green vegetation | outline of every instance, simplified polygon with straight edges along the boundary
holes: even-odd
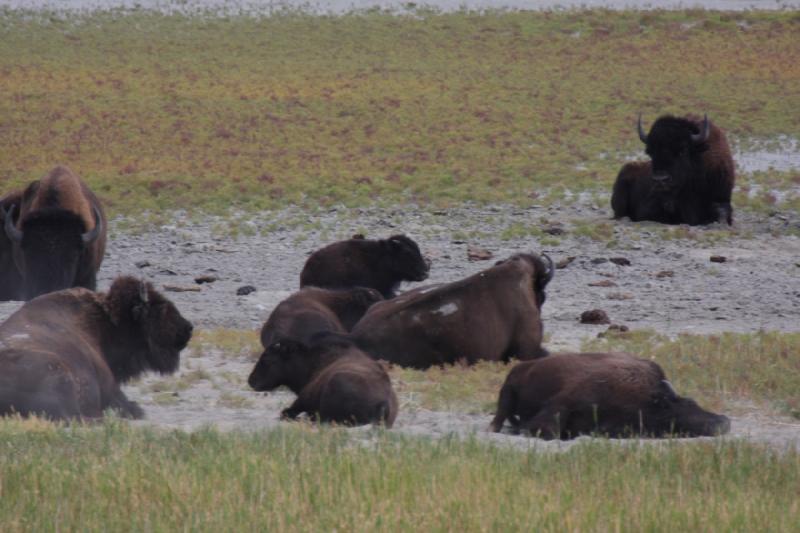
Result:
[[[140,11],[64,17],[0,10],[0,75],[3,81],[0,185],[5,189],[25,184],[58,163],[70,164],[107,202],[112,214],[126,213],[146,217],[163,209],[184,208],[224,213],[232,206],[251,211],[294,203],[308,208],[342,201],[349,204],[405,201],[441,205],[463,201],[531,203],[550,195],[567,198],[566,190],[608,191],[622,155],[642,152],[632,124],[640,110],[648,121],[665,112],[705,111],[737,139],[770,138],[780,133],[799,138],[797,81],[800,76],[800,17],[795,13],[628,12],[590,11],[542,13],[434,14],[394,17],[379,12],[328,18],[286,13],[272,18],[169,16]],[[793,176],[767,173],[782,183]]]
[[[137,429],[112,420],[97,428],[59,428],[40,421],[0,421],[0,432],[4,453],[0,454],[0,517],[4,532],[54,530],[109,531],[248,531],[252,530],[349,531],[622,530],[626,531],[697,530],[790,531],[800,522],[800,456],[795,452],[778,453],[740,442],[671,443],[619,446],[601,441],[579,444],[564,453],[521,452],[468,440],[448,439],[433,441],[405,438],[390,433],[372,432],[368,445],[342,430],[293,427],[263,433],[165,432]]]

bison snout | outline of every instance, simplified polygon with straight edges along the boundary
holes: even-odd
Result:
[[[715,423],[711,429],[712,429],[711,433],[715,435],[722,435],[726,434],[730,432],[731,424],[730,420],[727,416],[719,415]]]
[[[176,345],[180,350],[187,345],[191,338],[193,331],[193,325],[187,322],[181,329],[176,339]]]

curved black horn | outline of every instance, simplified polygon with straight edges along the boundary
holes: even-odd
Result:
[[[647,136],[644,131],[642,124],[642,115],[643,114],[639,113],[637,125],[638,133],[639,137],[642,142],[646,144],[647,142]]]
[[[87,232],[81,235],[82,240],[85,244],[89,244],[96,240],[99,236],[103,230],[103,224],[101,216],[99,210],[96,206],[93,206],[93,211],[95,220],[95,224],[94,228]]]
[[[543,253],[542,258],[547,260],[547,266],[546,277],[544,281],[544,285],[547,285],[553,278],[555,274],[555,269],[553,261],[547,254]]]
[[[710,133],[710,124],[706,113],[704,119],[702,129],[700,133],[696,134],[691,134],[691,138],[692,142],[697,144],[706,142],[708,140]]]
[[[675,390],[672,385],[668,380],[664,379],[662,382],[670,393],[675,397],[679,396]]]
[[[16,206],[12,204],[8,211],[4,212],[5,221],[4,226],[6,235],[14,242],[18,243],[22,241],[23,237],[23,232],[16,227],[13,222],[13,216]]]

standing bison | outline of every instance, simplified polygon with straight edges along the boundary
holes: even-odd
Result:
[[[548,439],[569,439],[579,435],[600,434],[612,437],[647,436],[711,436],[728,432],[731,421],[726,417],[703,410],[693,400],[679,396],[666,379],[662,369],[656,363],[621,353],[554,354],[544,359],[520,363],[511,370],[500,392],[496,415],[490,426],[497,433],[508,419],[516,430],[528,430],[533,435]]]
[[[430,264],[422,255],[418,246],[413,240],[404,235],[395,235],[383,240],[368,240],[359,235],[351,239],[334,243],[314,252],[307,261],[301,273],[300,287],[313,286],[329,288],[370,287],[379,291],[384,298],[392,298],[402,281],[422,281],[428,278]]]
[[[106,241],[106,219],[98,199],[78,177],[65,167],[58,166],[40,180],[32,183],[26,188],[19,203],[19,214],[15,203],[6,211],[4,223],[5,233],[12,244],[14,260],[23,280],[22,291],[25,299],[30,299],[42,294],[70,287],[83,287],[94,290],[96,286],[96,274],[103,259]]]
[[[541,308],[545,300],[545,288],[555,274],[552,262],[545,254],[546,261],[534,254],[517,254],[484,271],[457,282],[416,289],[394,299],[374,304],[352,330],[351,336],[358,346],[376,359],[383,359],[402,366],[423,369],[434,365],[451,364],[463,359],[470,365],[481,359],[507,361],[512,357],[530,359],[544,356],[548,353],[541,345],[543,334]]]
[[[651,160],[647,162],[633,162],[625,164],[620,171],[614,185],[611,202],[615,218],[628,217],[633,221],[649,220],[669,224],[683,224],[696,225],[716,222],[732,224],[731,197],[735,180],[733,160],[724,133],[706,117],[702,120],[694,116],[682,118],[667,115],[659,118],[646,135],[639,116],[638,133]]]
[[[126,398],[119,385],[149,370],[171,374],[178,368],[180,351],[188,344],[193,326],[181,316],[173,304],[153,289],[151,285],[129,277],[122,277],[115,280],[107,294],[97,293],[81,288],[68,289],[47,294],[29,301],[0,326],[0,416],[16,413],[24,416],[37,415],[57,420],[99,418],[105,409],[115,409],[122,417],[139,418],[144,414],[139,406]]]
[[[0,233],[0,301],[17,300],[23,298],[22,287],[22,278],[14,261],[13,252],[13,242],[9,239],[5,233]],[[14,209],[15,213],[19,211],[18,207],[22,196],[21,192],[12,192],[0,198],[0,216],[4,217],[6,212]],[[11,224],[15,223],[12,219]]]
[[[262,345],[266,348],[276,342],[288,340],[307,342],[316,334],[324,332],[344,333],[349,332],[371,305],[383,299],[376,290],[362,287],[338,290],[325,289],[314,287],[306,287],[293,294],[275,308],[262,328],[260,335]]]
[[[291,406],[281,413],[282,418],[293,419],[304,413],[322,422],[332,422],[345,425],[381,424],[391,428],[397,413],[398,403],[388,375],[380,363],[371,359],[350,342],[339,335],[323,333],[314,337],[309,343],[286,341],[274,343],[264,351],[248,379],[249,384],[255,391],[270,391],[284,384],[298,396]]]

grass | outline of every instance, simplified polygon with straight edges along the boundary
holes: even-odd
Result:
[[[56,529],[90,531],[146,530],[247,531],[269,529],[284,531],[391,531],[582,530],[657,531],[668,530],[793,531],[800,520],[800,456],[795,452],[779,453],[744,443],[719,441],[711,443],[650,445],[636,442],[622,448],[603,441],[577,444],[564,453],[524,452],[456,439],[434,441],[406,438],[378,431],[365,441],[336,429],[283,428],[268,432],[223,434],[209,430],[190,433],[134,429],[114,420],[97,427],[60,428],[40,421],[0,421],[4,453],[0,454],[0,519],[6,532]]]
[[[800,75],[800,17],[795,13],[646,12],[458,13],[393,17],[378,12],[330,18],[288,14],[265,18],[161,15],[143,11],[63,17],[0,10],[1,151],[0,184],[6,190],[39,177],[56,163],[68,164],[84,177],[109,206],[110,213],[149,216],[169,208],[224,213],[232,206],[248,212],[294,203],[309,208],[319,205],[412,202],[445,206],[465,200],[527,204],[550,194],[567,199],[567,190],[608,190],[624,154],[642,153],[633,126],[640,110],[648,122],[661,113],[707,112],[735,138],[800,137],[796,113],[800,98],[795,88]],[[781,173],[766,173],[779,181],[792,178]]]

